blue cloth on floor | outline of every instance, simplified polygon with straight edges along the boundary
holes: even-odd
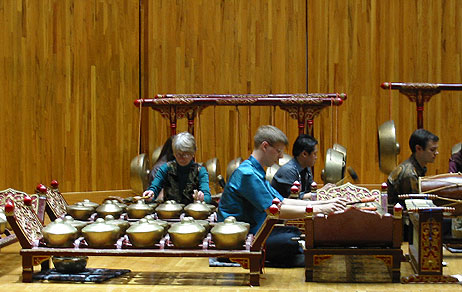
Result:
[[[43,271],[33,274],[33,280],[42,280],[57,281],[80,282],[94,282],[99,283],[122,275],[131,272],[130,270],[126,269],[93,269],[89,268],[79,273],[69,274],[59,272],[54,269]]]

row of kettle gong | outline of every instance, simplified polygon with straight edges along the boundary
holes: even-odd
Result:
[[[43,237],[48,247],[72,247],[75,240],[82,235],[90,247],[95,248],[114,248],[118,239],[127,234],[131,244],[135,247],[140,248],[153,248],[168,232],[168,234],[175,248],[197,248],[208,234],[210,226],[208,221],[204,220],[196,220],[191,217],[185,217],[179,222],[170,225],[165,221],[154,219],[153,215],[148,215],[136,222],[130,224],[128,221],[116,219],[111,215],[107,215],[105,219],[99,218],[93,223],[76,220],[67,215],[64,219],[59,218],[47,225],[42,231]],[[217,223],[211,230],[212,239],[217,249],[243,249],[246,238],[249,231],[249,223],[237,222],[234,217],[227,217],[224,222]]]
[[[140,219],[152,213],[156,212],[158,217],[162,219],[174,219],[179,218],[184,211],[187,215],[199,220],[208,218],[215,210],[215,206],[213,205],[197,201],[186,206],[179,204],[174,201],[167,201],[159,205],[157,203],[147,204],[143,200],[139,200],[135,203],[128,206],[115,200],[107,200],[101,205],[85,200],[72,205],[67,206],[67,213],[75,219],[80,220],[87,220],[96,212],[99,218],[104,218],[108,215],[111,215],[115,218],[119,218],[125,211],[130,219]]]

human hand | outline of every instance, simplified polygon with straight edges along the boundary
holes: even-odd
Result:
[[[141,199],[146,199],[150,200],[153,197],[154,193],[152,190],[146,190],[141,197],[137,196],[134,198],[138,200]]]
[[[204,199],[204,193],[201,191],[194,190],[193,197],[194,201],[203,201]]]
[[[313,206],[313,211],[316,213],[321,213],[327,215],[331,213],[337,211],[341,211],[346,209],[344,208],[346,208],[344,204],[333,202],[335,203],[331,203],[316,205]]]

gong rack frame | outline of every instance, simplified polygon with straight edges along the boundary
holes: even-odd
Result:
[[[134,101],[135,107],[149,107],[159,112],[162,116],[170,121],[171,135],[176,135],[177,119],[188,118],[188,132],[194,135],[194,119],[198,115],[208,106],[278,106],[283,110],[289,113],[290,117],[298,121],[299,134],[308,133],[312,131],[314,118],[318,115],[323,108],[334,105],[339,107],[348,96],[344,93],[297,93],[293,94],[189,94],[158,94],[155,98],[149,99],[138,99]],[[146,131],[143,135],[149,135]]]
[[[22,282],[32,282],[34,265],[42,264],[42,269],[49,269],[49,260],[51,256],[119,256],[142,257],[224,257],[240,264],[245,269],[249,269],[249,285],[254,286],[260,286],[260,275],[263,271],[264,245],[275,224],[279,221],[279,208],[275,204],[272,209],[272,213],[268,215],[257,234],[248,236],[243,249],[229,250],[217,249],[212,243],[210,233],[206,236],[202,243],[195,249],[185,249],[175,248],[171,242],[168,235],[164,236],[158,244],[151,248],[136,248],[131,245],[128,236],[122,236],[112,248],[90,248],[82,237],[75,240],[73,248],[60,248],[48,247],[44,244],[42,232],[44,225],[37,215],[32,206],[32,200],[15,199],[8,201],[5,205],[5,212],[7,219],[22,247],[20,254],[22,258]],[[47,195],[54,192],[61,195],[58,188],[47,189]]]
[[[381,84],[381,88],[390,90],[399,90],[399,92],[407,96],[410,101],[416,103],[417,119],[417,128],[423,128],[423,121],[424,103],[429,101],[433,95],[437,94],[444,90],[453,91],[462,91],[462,84],[454,84],[432,83],[415,83],[393,82],[385,82]]]

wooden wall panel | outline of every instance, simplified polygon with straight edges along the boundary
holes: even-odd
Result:
[[[348,99],[344,105],[338,109],[338,140],[332,127],[333,112],[323,111],[315,132],[323,145],[321,154],[336,141],[348,148],[348,165],[352,166],[358,173],[362,183],[379,183],[387,179],[378,168],[377,133],[378,125],[392,118],[397,126],[397,134],[401,147],[400,161],[406,160],[410,153],[408,144],[409,136],[417,127],[415,103],[411,103],[405,96],[395,91],[390,92],[379,88],[381,82],[406,82],[461,83],[461,71],[462,65],[460,54],[462,48],[461,23],[462,2],[429,0],[425,1],[365,1],[309,0],[308,5],[308,14],[309,56],[308,75],[309,91],[335,91],[348,93]],[[451,146],[462,140],[461,92],[441,92],[425,104],[424,127],[438,135],[440,139],[440,154],[435,163],[429,166],[428,175],[447,172]],[[323,166],[321,160],[317,165]]]
[[[132,102],[138,95],[138,0],[116,1],[63,1],[59,0],[19,1],[0,1],[0,77],[0,131],[5,138],[0,140],[0,189],[12,187],[31,192],[38,183],[48,183],[52,179],[58,179],[64,191],[75,191],[121,189],[129,185],[129,165],[131,157],[136,153],[137,139],[137,113]]]
[[[253,1],[218,1],[214,0],[194,1],[185,1],[151,0],[149,4],[150,13],[148,22],[149,38],[149,91],[152,95],[160,93],[217,93],[226,94],[306,92],[306,6],[304,0],[292,1],[269,1],[265,0]],[[273,123],[293,136],[297,131],[295,119],[289,121],[286,114],[277,109],[265,107],[216,107],[206,108],[196,123],[196,136],[198,144],[197,161],[204,161],[218,156],[223,174],[229,161],[239,156],[246,159],[253,149],[253,135],[258,126]],[[152,111],[150,118],[150,138],[151,151],[165,140],[169,132],[165,130],[169,124],[157,113]],[[178,126],[178,132],[187,130],[186,120],[181,120]]]
[[[358,172],[362,183],[380,183],[387,177],[378,170],[377,127],[391,118],[395,121],[402,150],[398,160],[403,161],[410,153],[407,144],[409,136],[416,127],[415,105],[401,94],[380,89],[380,83],[389,81],[461,83],[462,52],[461,22],[462,2],[455,0],[386,0],[284,0],[280,1],[206,0],[191,1],[143,0],[148,9],[142,27],[148,30],[141,57],[143,76],[139,81],[139,0],[0,1],[0,115],[0,188],[13,187],[29,191],[39,182],[47,182],[53,178],[61,181],[63,191],[93,191],[129,188],[129,163],[138,151],[138,111],[131,102],[139,96],[140,81],[146,98],[158,93],[229,93],[346,92],[349,98],[341,107],[324,110],[315,121],[315,135],[321,146],[315,173],[318,182],[327,148],[337,141],[348,149],[348,164]],[[223,173],[229,160],[239,156],[247,158],[252,148],[252,136],[259,125],[271,123],[287,132],[291,145],[297,136],[296,122],[278,108],[212,107],[205,109],[196,124],[199,162],[218,156]],[[440,155],[427,174],[445,173],[451,146],[460,141],[462,135],[461,92],[441,92],[425,105],[424,126],[440,136]],[[158,113],[148,110],[150,152],[164,141],[169,133],[168,124]],[[187,130],[186,120],[181,120],[177,131]]]

